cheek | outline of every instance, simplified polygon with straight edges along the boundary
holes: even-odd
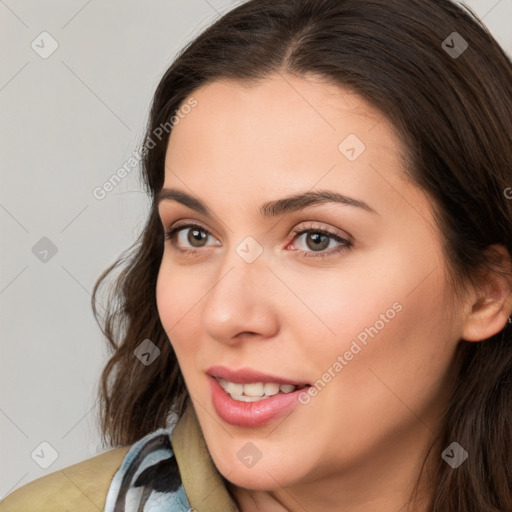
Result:
[[[295,282],[294,291],[303,303],[296,301],[288,307],[289,320],[288,325],[296,325],[298,339],[303,341],[303,357],[313,364],[319,378],[328,371],[351,377],[343,384],[360,390],[362,386],[367,388],[371,380],[378,384],[378,380],[367,368],[381,369],[389,380],[401,387],[411,378],[420,375],[425,379],[434,379],[444,372],[452,356],[455,334],[448,314],[440,263],[433,256],[422,261],[418,258],[412,259],[403,250],[402,262],[395,256],[401,252],[393,251],[392,259],[387,260],[384,254],[355,268],[346,268],[337,276],[319,274],[313,278],[303,277]],[[341,366],[337,356],[342,356]]]
[[[289,283],[293,282],[293,290],[296,297],[289,297],[285,310],[287,314],[287,326],[293,326],[298,332],[298,339],[303,341],[303,347],[311,361],[319,361],[324,367],[328,359],[332,359],[350,349],[352,340],[359,339],[362,347],[369,335],[367,330],[383,332],[403,314],[405,295],[395,283],[400,282],[400,278],[391,272],[372,272],[366,268],[344,268],[337,274],[330,269],[324,273],[311,273],[288,279]]]
[[[171,277],[173,274],[167,271],[165,263],[162,262],[157,279],[156,286],[156,297],[157,307],[160,319],[169,337],[171,335],[170,331],[177,318],[177,309],[179,305],[176,289]]]
[[[184,354],[193,352],[195,345],[194,340],[200,339],[194,331],[199,325],[197,316],[199,296],[199,287],[192,283],[190,273],[182,272],[172,267],[165,260],[165,255],[159,271],[156,286],[156,299],[158,312],[161,322],[180,361]],[[187,351],[183,350],[186,345]]]
[[[424,282],[422,286],[413,292],[408,288],[381,295],[365,311],[358,309],[360,324],[355,325],[346,314],[337,324],[341,335],[338,346],[332,351],[330,361],[325,362],[324,372],[335,362],[338,355],[342,356],[343,369],[339,372],[341,376],[331,388],[333,401],[336,395],[343,396],[344,409],[354,411],[354,418],[362,418],[371,410],[379,412],[379,416],[391,426],[394,417],[407,420],[408,410],[404,403],[421,412],[430,408],[440,388],[448,377],[457,340],[451,326],[450,318],[446,313],[447,305],[434,275],[432,280]]]

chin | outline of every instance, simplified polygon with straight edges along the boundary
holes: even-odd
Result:
[[[213,456],[214,462],[220,473],[231,483],[239,487],[251,490],[260,491],[270,491],[294,485],[303,476],[296,473],[290,473],[293,467],[297,468],[297,464],[289,460],[286,461],[272,460],[263,461],[263,457],[251,467],[247,467],[238,459],[236,455],[226,457],[224,451],[224,456],[218,457]]]
[[[255,491],[272,491],[280,488],[287,487],[293,483],[290,479],[284,480],[280,477],[279,473],[276,472],[277,476],[272,472],[250,470],[237,470],[230,471],[229,476],[224,475],[226,479],[236,486],[242,488]]]

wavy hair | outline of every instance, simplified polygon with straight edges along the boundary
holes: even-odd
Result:
[[[103,446],[129,445],[157,428],[165,426],[170,411],[181,417],[188,394],[176,357],[158,316],[155,289],[165,239],[154,199],[163,186],[165,153],[172,129],[159,138],[154,131],[167,123],[197,88],[222,78],[253,84],[275,73],[310,74],[357,93],[391,122],[406,150],[407,178],[429,195],[443,242],[443,248],[455,292],[478,279],[482,268],[505,272],[495,266],[489,246],[500,243],[512,254],[512,201],[505,192],[512,184],[512,62],[471,9],[443,0],[249,0],[223,15],[194,39],[178,55],[161,80],[154,95],[144,142],[145,151],[141,164],[144,189],[153,199],[144,228],[136,242],[102,273],[95,284],[92,299],[93,312],[110,346],[110,357],[102,373],[98,389]],[[429,512],[512,512],[512,325],[507,324],[502,331],[481,343],[459,341],[456,352],[457,379],[440,428],[428,452],[435,454],[434,495]],[[455,440],[471,454],[456,471],[441,459],[442,450]],[[145,366],[135,357],[134,350],[148,338],[162,351],[151,365]],[[109,288],[105,316],[100,319],[96,307],[97,294],[114,270],[120,270]]]

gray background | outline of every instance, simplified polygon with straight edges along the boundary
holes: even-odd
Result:
[[[0,194],[0,224],[3,236],[0,266],[0,462],[0,499],[30,481],[102,452],[96,420],[96,386],[107,357],[106,344],[92,314],[89,297],[98,275],[137,239],[150,203],[141,188],[137,166],[102,201],[93,197],[93,189],[103,185],[130,157],[142,139],[150,101],[157,83],[179,50],[224,11],[238,2],[223,0],[72,0],[0,0],[0,41],[2,52],[0,71],[0,167],[2,175]],[[507,52],[512,53],[512,0],[469,0]],[[53,42],[45,31],[59,44],[50,56]]]

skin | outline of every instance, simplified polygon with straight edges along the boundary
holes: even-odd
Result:
[[[164,188],[175,187],[204,201],[215,215],[211,219],[175,201],[162,201],[158,207],[164,230],[183,220],[197,221],[209,235],[208,240],[191,246],[188,227],[174,241],[182,248],[197,248],[197,255],[183,254],[167,239],[158,278],[156,292],[159,315],[176,353],[211,456],[242,511],[319,511],[396,512],[405,506],[453,384],[452,356],[462,336],[474,342],[502,329],[512,306],[503,299],[511,289],[499,281],[500,298],[477,310],[478,291],[470,292],[463,303],[456,300],[448,284],[446,261],[441,249],[441,235],[435,224],[427,195],[400,176],[402,147],[386,119],[355,94],[313,78],[274,75],[250,88],[229,80],[210,83],[194,92],[198,105],[174,127],[167,150]],[[374,324],[396,302],[402,309],[354,356],[308,404],[297,406],[286,416],[259,428],[234,427],[222,421],[213,408],[206,372],[210,366],[245,367],[314,384],[346,352],[357,335]],[[307,190],[332,190],[368,203],[377,213],[344,204],[324,203],[276,218],[263,218],[258,211],[263,203]],[[293,235],[293,229],[315,226],[349,238],[354,244],[343,252],[327,254],[340,244],[333,239],[319,250],[306,234]],[[350,134],[355,134],[367,147],[355,161],[349,161],[337,147]],[[250,264],[236,253],[237,246],[250,235],[264,251]],[[253,467],[246,467],[236,453],[250,441],[263,455]],[[422,483],[426,499],[430,490]],[[318,257],[304,257],[301,250]]]

